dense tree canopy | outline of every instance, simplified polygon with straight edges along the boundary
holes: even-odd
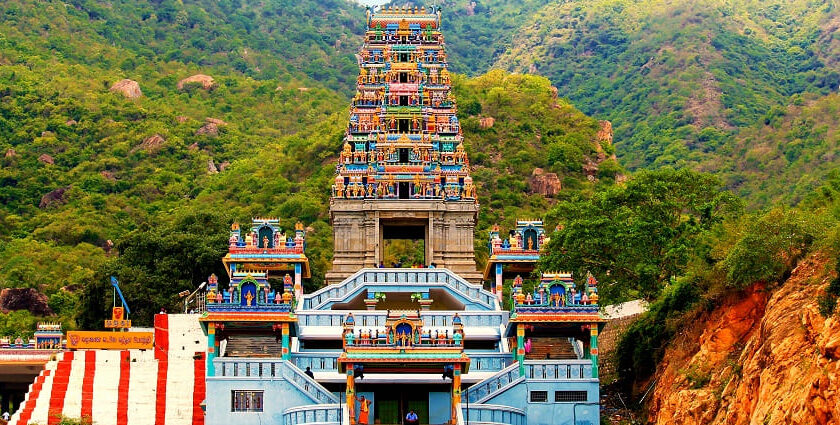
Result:
[[[587,197],[579,197],[559,203],[550,215],[560,223],[560,229],[553,233],[542,261],[542,269],[570,271],[581,281],[589,272],[599,280],[602,299],[610,303],[637,297],[652,299],[675,277],[680,276],[693,257],[708,249],[701,237],[710,227],[739,210],[740,203],[732,194],[721,190],[721,182],[711,175],[682,170],[639,171],[624,185],[612,187]]]

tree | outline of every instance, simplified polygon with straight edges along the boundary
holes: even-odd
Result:
[[[550,218],[561,223],[560,229],[552,235],[540,265],[542,270],[560,270],[573,272],[580,282],[589,272],[598,279],[601,298],[607,303],[637,297],[653,300],[674,277],[682,275],[686,267],[695,254],[705,249],[701,234],[728,215],[742,208],[740,201],[730,193],[721,190],[721,183],[716,177],[688,170],[663,170],[638,172],[625,186],[615,186],[587,197],[580,195],[570,200],[561,202],[550,214]]]
[[[116,277],[132,311],[131,318],[138,325],[147,326],[152,324],[153,317],[162,307],[175,312],[180,300],[177,296],[180,291],[193,290],[213,272],[221,277],[226,276],[221,259],[227,251],[228,230],[232,220],[223,214],[203,211],[197,212],[189,211],[178,216],[172,224],[146,228],[129,233],[115,244],[119,255],[99,269],[95,281],[86,286],[81,298],[82,308],[80,323],[87,328],[100,328],[112,302],[109,276]]]

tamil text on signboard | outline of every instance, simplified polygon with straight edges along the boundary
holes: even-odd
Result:
[[[67,348],[74,349],[151,349],[153,346],[153,332],[112,332],[90,331],[70,331],[67,335]]]

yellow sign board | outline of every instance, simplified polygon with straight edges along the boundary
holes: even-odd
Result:
[[[131,328],[131,320],[126,320],[122,319],[124,320],[105,320],[105,328]]]
[[[67,348],[72,349],[113,349],[117,350],[130,349],[149,349],[153,348],[154,332],[116,332],[94,331],[69,331],[67,335]]]

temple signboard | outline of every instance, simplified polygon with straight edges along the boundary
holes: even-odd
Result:
[[[67,337],[67,349],[115,349],[119,350],[130,349],[151,349],[153,346],[154,336],[154,332],[118,332],[96,331],[69,331]]]

